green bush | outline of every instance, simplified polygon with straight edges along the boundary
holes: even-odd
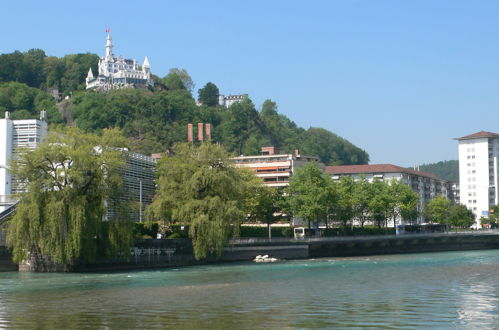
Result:
[[[289,237],[287,238],[294,237],[294,228],[292,227],[284,227],[282,230],[282,235],[285,237]]]

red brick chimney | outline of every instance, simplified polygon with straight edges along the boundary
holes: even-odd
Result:
[[[198,141],[203,141],[203,123],[199,123],[197,124],[198,126]]]
[[[188,142],[193,142],[193,126],[192,124],[188,124]]]

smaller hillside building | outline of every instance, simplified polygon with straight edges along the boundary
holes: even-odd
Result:
[[[256,176],[262,178],[265,184],[272,187],[285,187],[289,185],[289,179],[297,168],[301,167],[310,162],[316,163],[319,168],[324,169],[325,165],[321,162],[318,157],[301,155],[298,149],[294,154],[279,154],[277,148],[273,147],[261,147],[261,155],[251,156],[241,156],[233,158],[237,166],[250,168],[256,172]]]

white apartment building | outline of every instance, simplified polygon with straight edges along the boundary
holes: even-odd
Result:
[[[459,172],[460,202],[465,205],[476,215],[476,226],[481,228],[480,217],[488,218],[491,207],[498,204],[498,167],[499,145],[499,134],[489,132],[481,131],[479,132],[456,139],[458,141],[459,163]]]
[[[233,158],[237,166],[251,168],[256,172],[256,176],[262,178],[267,186],[276,187],[285,187],[289,185],[289,180],[296,168],[301,167],[308,163],[312,162],[316,163],[319,168],[324,169],[325,165],[321,162],[318,157],[308,156],[304,156],[300,154],[299,150],[295,150],[295,154],[279,154],[275,147],[261,147],[261,155],[251,156],[241,156]]]
[[[334,180],[339,180],[342,176],[347,175],[352,177],[357,180],[361,178],[366,178],[370,183],[374,180],[383,180],[388,181],[393,179],[401,181],[412,188],[419,196],[418,210],[419,214],[418,222],[425,221],[421,214],[424,208],[425,203],[437,196],[441,195],[451,199],[452,191],[451,185],[448,181],[441,179],[434,174],[418,171],[410,168],[406,168],[390,164],[374,164],[372,165],[352,165],[330,166],[326,166],[326,172],[330,174]]]
[[[5,112],[5,118],[0,120],[0,212],[16,202],[13,195],[23,191],[22,185],[11,176],[8,170],[8,164],[19,148],[36,148],[47,135],[47,124],[44,120],[44,113],[43,110],[40,119],[11,120],[9,112]]]

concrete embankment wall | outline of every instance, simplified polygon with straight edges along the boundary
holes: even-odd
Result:
[[[321,241],[311,242],[309,245],[309,256],[310,258],[323,257],[360,256],[365,255],[390,254],[414,253],[450,251],[470,250],[493,249],[499,249],[499,235],[495,234],[456,235],[450,234],[437,234],[433,235],[417,235],[378,237],[357,239],[343,240]]]
[[[5,246],[0,246],[0,272],[13,271],[17,271],[19,266],[12,261],[12,257],[10,253]]]
[[[214,262],[224,262],[247,261],[253,260],[257,255],[268,255],[273,258],[284,259],[295,259],[329,257],[358,256],[384,254],[412,253],[446,251],[493,249],[499,249],[499,234],[491,233],[482,233],[478,234],[464,234],[460,235],[448,234],[388,236],[314,239],[306,241],[284,240],[285,239],[268,241],[256,239],[234,242],[225,249],[220,259],[213,258],[200,262],[194,259],[191,241],[187,239],[147,240],[137,241],[130,259],[126,260],[122,258],[111,260],[102,258],[90,263],[75,263],[71,265],[66,265],[62,268],[45,260],[35,257],[19,265],[19,271],[73,271],[77,272],[98,271],[111,271],[133,269],[142,269],[206,264]],[[2,257],[4,262],[8,259],[4,248],[4,255],[0,254],[0,271],[9,271],[18,269],[15,264],[6,262],[2,269]]]

